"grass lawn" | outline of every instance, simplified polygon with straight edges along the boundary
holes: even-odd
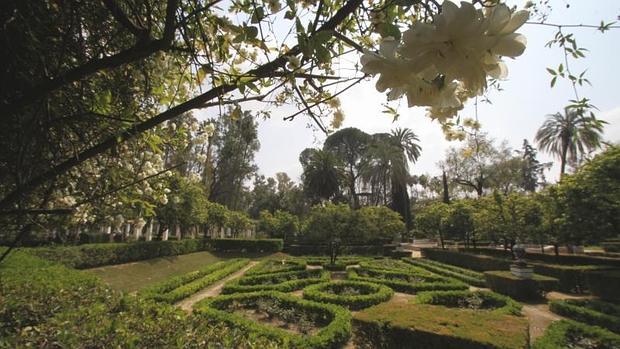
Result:
[[[153,283],[161,281],[169,277],[193,271],[212,263],[225,259],[243,257],[247,258],[260,259],[271,255],[251,253],[213,253],[204,251],[183,255],[157,258],[136,262],[88,269],[87,272],[94,274],[106,282],[114,289],[129,292],[136,291]]]

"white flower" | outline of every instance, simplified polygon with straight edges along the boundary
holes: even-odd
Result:
[[[167,194],[171,192],[172,191],[168,188],[164,188],[163,192],[164,190],[164,194],[165,192]]]
[[[167,195],[163,195],[160,199],[160,203],[164,205],[166,205],[168,203],[168,199]]]

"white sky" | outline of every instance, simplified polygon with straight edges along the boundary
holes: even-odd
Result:
[[[555,28],[532,25],[526,25],[518,31],[526,35],[528,42],[526,52],[515,60],[506,59],[509,70],[508,80],[502,83],[503,91],[490,94],[493,105],[479,103],[479,117],[483,130],[499,141],[506,139],[512,148],[520,148],[524,137],[532,143],[535,132],[543,122],[546,115],[561,111],[574,94],[568,82],[560,81],[552,90],[549,86],[550,76],[544,68],[558,66],[563,60],[563,53],[557,48],[547,49],[544,44],[554,37]],[[374,89],[375,79],[362,83],[341,95],[341,102],[346,118],[342,127],[356,127],[368,133],[385,132],[397,127],[411,128],[419,137],[423,149],[421,157],[411,169],[413,174],[429,173],[433,175],[439,174],[435,163],[443,159],[446,149],[459,143],[446,141],[437,123],[432,123],[425,115],[424,108],[407,109],[405,100],[399,110],[401,118],[394,123],[388,115],[381,113],[386,97]],[[620,77],[618,62],[620,58],[620,28],[602,34],[593,29],[570,29],[575,35],[579,45],[589,50],[585,60],[569,62],[574,73],[588,69],[587,75],[593,86],[579,88],[580,97],[587,97],[599,108],[598,117],[609,122],[605,129],[605,139],[614,142],[620,142],[620,96],[618,92]],[[287,172],[292,179],[298,181],[302,170],[298,160],[299,153],[306,147],[320,147],[325,137],[320,131],[308,129],[309,117],[301,115],[291,122],[281,121],[283,117],[295,111],[291,106],[273,111],[271,119],[259,121],[259,138],[262,146],[255,159],[261,174],[272,176],[277,172]],[[606,22],[617,20],[620,11],[620,0],[572,0],[568,9],[565,0],[552,0],[553,11],[548,19],[548,23],[575,24],[599,24],[602,19]],[[473,102],[461,113],[461,117],[473,117]],[[555,180],[560,166],[555,166],[547,176],[547,180]],[[542,161],[553,161],[548,155],[540,153],[538,158]]]

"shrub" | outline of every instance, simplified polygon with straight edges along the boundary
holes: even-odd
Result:
[[[532,349],[554,349],[577,348],[616,349],[620,347],[620,336],[604,329],[598,327],[592,326],[569,320],[562,320],[552,323],[547,329],[544,335],[536,340],[533,344]]]
[[[424,274],[430,274],[424,270],[420,268],[404,262],[400,260],[387,258],[378,259],[363,261],[359,263],[362,268],[369,268],[395,271],[396,270],[410,271],[419,273]]]
[[[228,252],[234,251],[235,252],[268,252],[270,253],[282,251],[283,247],[283,239],[211,239],[207,241],[215,251]]]
[[[590,289],[593,294],[605,300],[618,301],[620,300],[620,270],[611,270],[607,271],[592,271],[587,274],[587,278]]]
[[[603,248],[605,252],[611,252],[613,253],[620,252],[620,242],[614,242],[608,241],[610,242],[602,242],[601,245]]]
[[[228,283],[222,288],[222,293],[226,294],[237,293],[261,291],[272,291],[289,292],[301,289],[308,285],[325,281],[329,279],[329,273],[319,269],[312,270],[296,271],[253,276],[246,276]]]
[[[528,324],[525,318],[490,312],[465,309],[458,309],[422,304],[409,304],[405,303],[398,306],[388,303],[382,303],[354,314],[353,323],[356,331],[355,342],[356,346],[362,348],[392,348],[396,349],[415,348],[448,348],[471,349],[509,348],[520,349],[528,347]]]
[[[481,273],[458,267],[425,259],[416,259],[408,258],[403,260],[408,263],[422,268],[434,273],[444,276],[456,279],[470,285],[478,287],[486,287],[486,285],[483,274]]]
[[[257,265],[252,268],[245,273],[246,276],[259,275],[282,272],[305,270],[306,269],[306,265],[305,261],[301,260],[280,259],[267,259],[262,261]]]
[[[620,259],[616,258],[590,256],[586,255],[569,255],[561,254],[561,255],[527,252],[524,258],[528,261],[536,261],[549,264],[572,265],[597,265],[609,267],[612,266],[620,266]],[[486,248],[468,249],[462,248],[458,250],[467,253],[488,255],[505,259],[512,259],[512,253],[508,250],[503,250],[491,248]]]
[[[348,265],[344,263],[339,261],[335,261],[337,262],[332,264],[333,263],[328,262],[322,265],[325,270],[334,271],[345,271],[347,266]]]
[[[521,315],[521,305],[513,300],[509,297],[493,292],[487,291],[473,291],[466,290],[462,291],[438,291],[422,292],[417,294],[415,301],[420,304],[426,304],[441,305],[451,307],[477,309],[488,309],[498,313],[513,315]]]
[[[337,348],[344,344],[349,339],[351,332],[351,314],[345,309],[335,305],[319,303],[302,299],[278,292],[269,291],[257,292],[219,296],[201,301],[194,306],[195,312],[233,327],[242,329],[251,333],[282,343],[287,347],[302,348]],[[277,311],[283,308],[294,310],[287,312],[287,316],[310,318],[314,320],[315,324],[326,324],[316,334],[303,336],[299,334],[295,334],[270,326],[257,323],[238,314],[229,312],[230,308],[238,306],[253,308],[259,307],[259,302],[271,301],[277,309],[272,309]],[[289,322],[295,322],[299,319],[285,319]]]
[[[518,300],[532,300],[541,298],[544,293],[558,288],[558,280],[550,277],[534,274],[532,279],[524,279],[516,277],[509,271],[490,271],[484,273],[487,286],[492,290],[498,293],[509,296]]]
[[[463,290],[469,288],[465,284],[452,280],[429,276],[419,276],[419,282],[412,282],[407,280],[396,278],[390,278],[390,276],[395,276],[399,274],[394,272],[388,273],[375,272],[368,273],[368,269],[359,270],[349,269],[347,277],[351,280],[382,284],[391,288],[395,291],[411,294],[415,294],[418,292],[440,290]],[[360,271],[362,275],[358,274]]]
[[[435,249],[422,249],[423,256],[432,260],[444,263],[458,266],[462,268],[471,269],[477,271],[504,270],[508,270],[510,266],[511,261],[482,255],[477,255],[461,253],[454,251]]]
[[[145,297],[158,301],[170,303],[174,303],[183,299],[237,271],[244,267],[249,263],[249,259],[235,259],[216,263],[198,271],[191,272],[184,275],[172,278],[149,288],[142,292]]]
[[[304,288],[303,295],[304,298],[323,303],[329,303],[341,305],[353,310],[359,310],[388,300],[393,296],[393,291],[389,287],[382,285],[365,282],[351,281],[344,281],[340,282],[329,282],[312,285]]]
[[[551,311],[565,317],[591,325],[599,326],[615,332],[620,332],[620,306],[596,300],[558,300],[550,302],[549,306]]]

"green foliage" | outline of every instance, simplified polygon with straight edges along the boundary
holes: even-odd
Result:
[[[319,303],[298,298],[278,292],[269,291],[257,292],[219,296],[201,301],[194,306],[194,311],[214,320],[259,336],[271,339],[287,347],[296,348],[336,348],[346,343],[351,334],[351,314],[345,309],[335,305]],[[293,334],[287,331],[253,321],[233,312],[236,308],[249,309],[259,309],[273,316],[279,316],[286,322],[296,323],[302,319],[311,319],[320,329],[316,334],[310,335]]]
[[[536,340],[533,344],[532,349],[551,349],[580,348],[613,349],[620,347],[620,336],[611,332],[595,326],[591,326],[570,320],[562,320],[552,323],[547,329],[544,335]]]
[[[146,298],[168,303],[174,303],[188,297],[197,292],[241,269],[249,263],[249,259],[231,259],[233,260],[224,261],[213,264],[200,270],[188,273],[184,275],[174,277],[161,283],[149,287],[140,293]]]
[[[209,239],[208,242],[211,247],[216,251],[220,251],[255,252],[273,253],[281,251],[283,247],[283,241],[280,239]]]
[[[487,287],[496,292],[501,294],[506,295],[518,300],[534,300],[542,298],[544,293],[559,289],[559,283],[557,279],[551,277],[534,274],[531,279],[524,279],[516,277],[509,271],[488,271],[484,273]]]
[[[283,260],[276,259],[267,259],[262,261],[258,264],[249,270],[243,275],[247,276],[251,276],[267,274],[283,272],[306,270],[306,265],[305,261],[300,260],[282,259]]]
[[[586,274],[588,283],[591,293],[605,300],[616,301],[620,300],[620,270],[601,270],[599,271],[590,271]]]
[[[272,238],[285,238],[299,232],[299,218],[287,212],[279,210],[272,214],[268,211],[264,210],[260,212],[258,225],[259,231],[267,233],[268,236]]]
[[[348,269],[347,278],[354,281],[360,281],[380,284],[385,285],[396,291],[410,294],[414,294],[425,291],[442,290],[464,290],[468,288],[465,284],[456,281],[427,274],[421,274],[412,272],[400,271],[392,271],[377,269],[363,268],[358,269]]]
[[[267,274],[252,276],[245,276],[227,283],[222,289],[222,293],[226,294],[237,293],[243,293],[259,291],[272,291],[289,292],[301,289],[308,285],[326,281],[330,277],[329,273],[319,269],[282,272]]]
[[[342,281],[340,282],[328,282],[307,286],[303,291],[303,297],[318,302],[336,304],[344,306],[351,310],[359,310],[388,300],[393,296],[393,291],[389,287],[382,285],[365,282],[351,281]]]
[[[492,312],[467,309],[459,309],[422,304],[400,303],[396,306],[392,303],[383,303],[359,312],[354,315],[354,325],[356,329],[355,343],[358,347],[367,348],[395,349],[406,348],[452,348],[475,349],[506,348],[521,349],[527,347],[529,338],[527,321],[525,318]]]
[[[521,305],[513,300],[509,297],[496,293],[488,291],[473,291],[466,290],[462,291],[438,291],[422,292],[417,294],[415,301],[420,304],[426,304],[441,305],[449,307],[482,310],[491,310],[498,313],[510,315],[521,315]]]
[[[585,323],[590,325],[602,327],[614,332],[620,333],[620,306],[614,304],[596,300],[554,300],[549,303],[549,307],[551,311],[557,314],[571,319],[577,321]]]
[[[169,179],[170,199],[166,205],[161,206],[156,210],[158,218],[167,222],[175,222],[184,227],[187,226],[203,224],[208,222],[209,215],[208,203],[204,187],[200,184],[189,180],[177,174]]]
[[[486,285],[483,274],[469,269],[462,268],[447,264],[438,262],[428,259],[419,259],[405,258],[404,261],[413,265],[427,270],[433,273],[459,280],[467,284],[478,287],[486,287]]]

